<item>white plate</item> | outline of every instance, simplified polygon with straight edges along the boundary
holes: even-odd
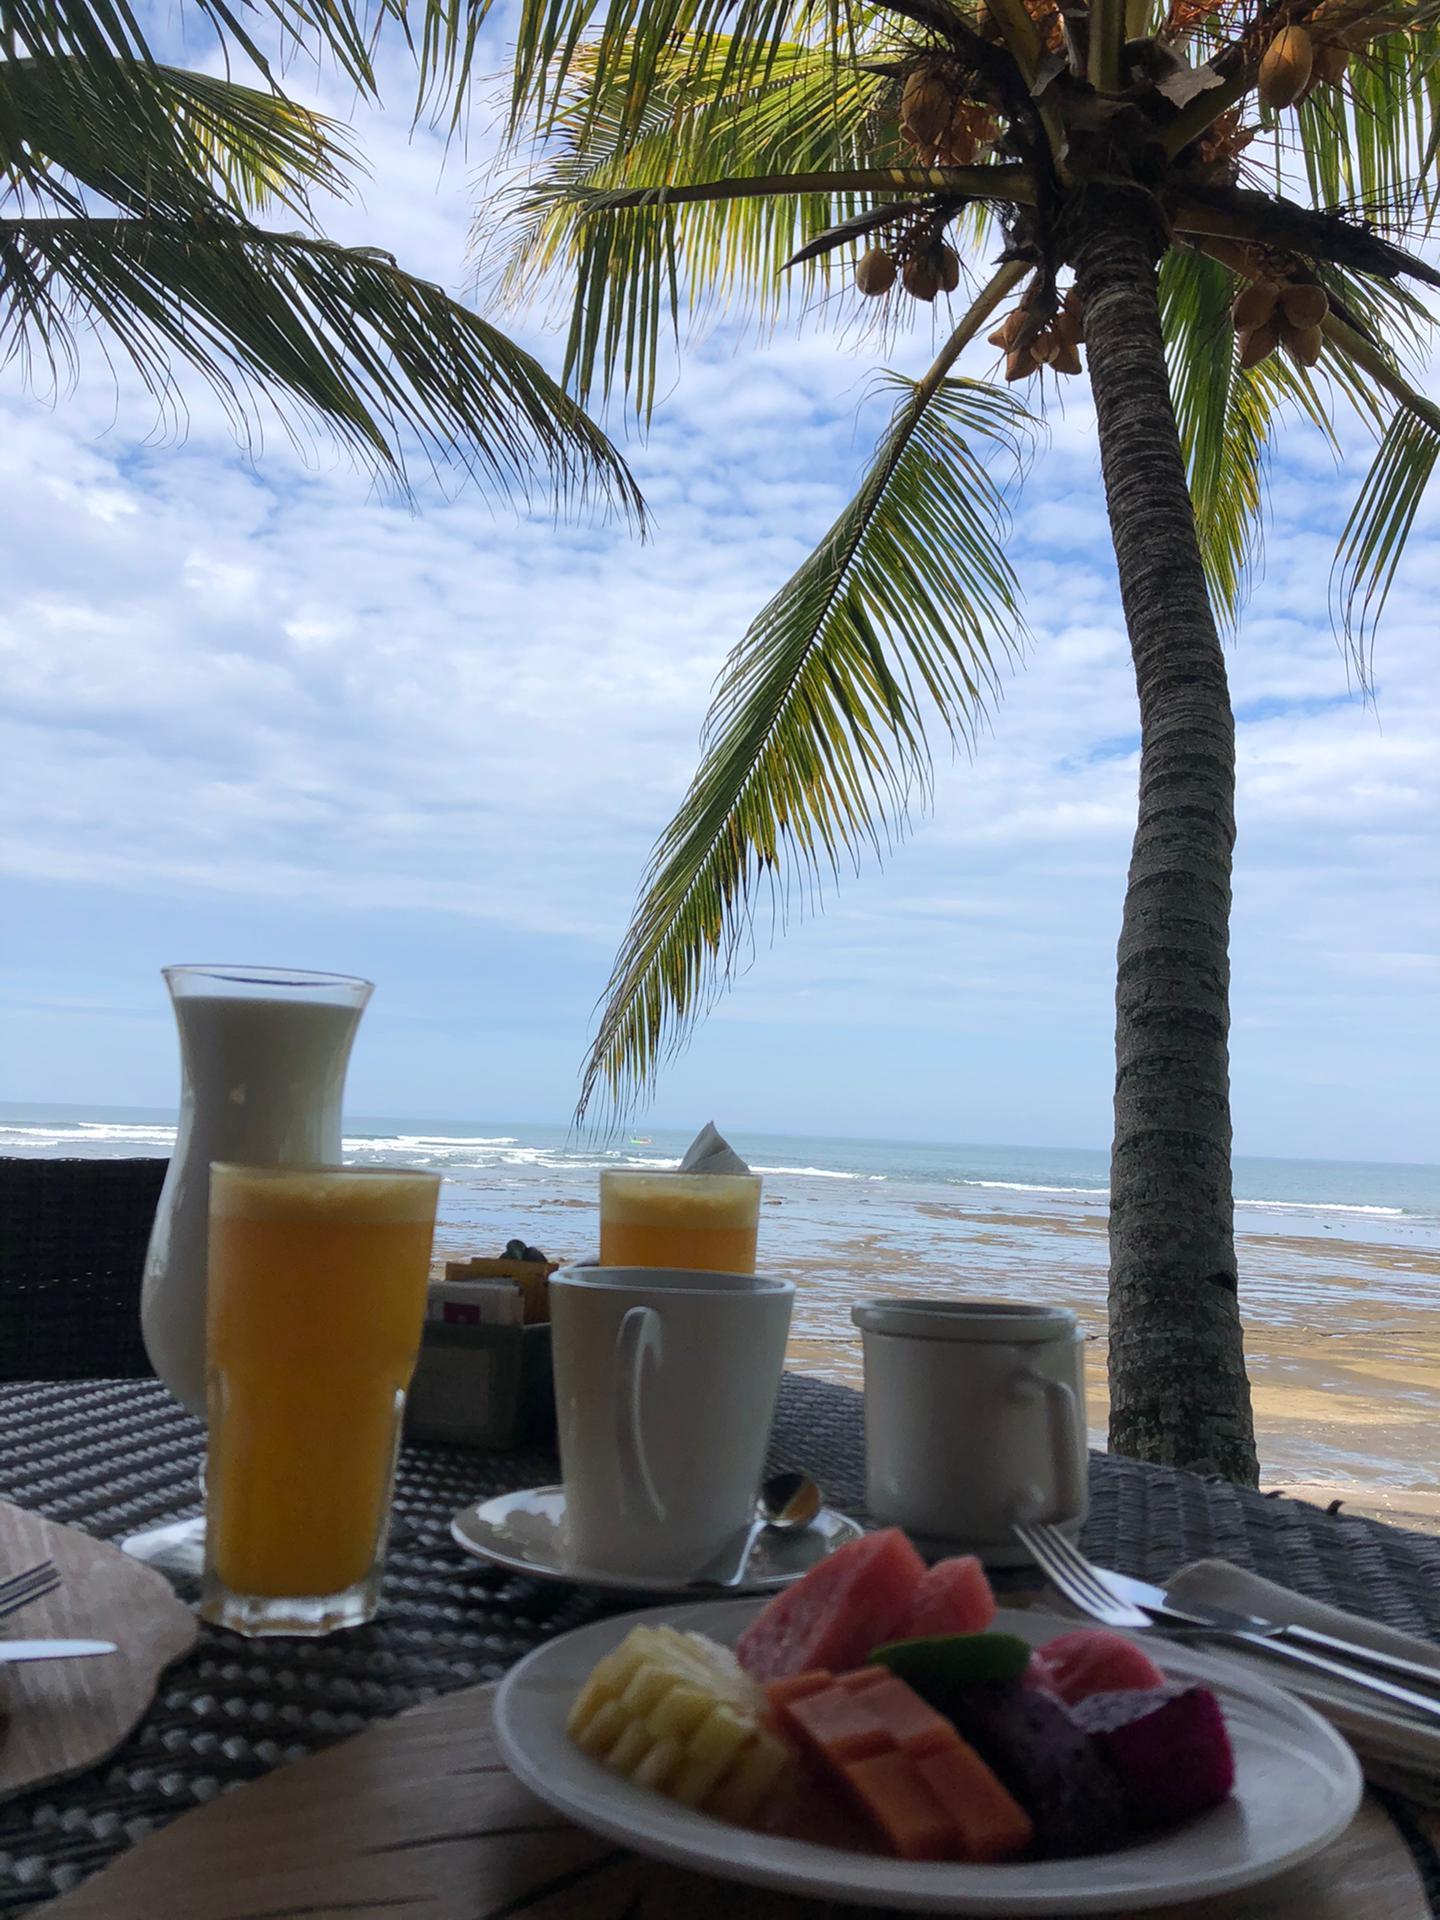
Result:
[[[1269,1878],[1318,1851],[1347,1828],[1359,1804],[1363,1780],[1353,1752],[1333,1729],[1301,1703],[1219,1659],[1167,1643],[1162,1662],[1172,1675],[1209,1684],[1221,1698],[1236,1756],[1237,1788],[1226,1806],[1128,1848],[1086,1858],[993,1865],[912,1863],[739,1829],[612,1775],[568,1741],[564,1723],[575,1694],[597,1660],[619,1643],[638,1620],[698,1631],[731,1645],[760,1608],[756,1601],[721,1601],[615,1617],[561,1636],[536,1649],[505,1676],[495,1701],[495,1722],[501,1752],[516,1776],[539,1797],[577,1823],[645,1854],[734,1880],[842,1902],[955,1914],[1075,1914],[1160,1906],[1236,1889]],[[995,1626],[1037,1644],[1076,1624],[1037,1612],[1005,1612]]]
[[[627,1593],[649,1593],[681,1596],[715,1592],[714,1585],[678,1578],[638,1578],[576,1567],[567,1560],[563,1533],[565,1506],[563,1487],[552,1486],[503,1495],[456,1513],[451,1522],[451,1536],[464,1551],[480,1559],[535,1578],[572,1582]],[[763,1532],[752,1551],[744,1584],[731,1590],[736,1594],[773,1591],[793,1583],[815,1563],[865,1531],[859,1523],[825,1506],[809,1527],[794,1533]]]

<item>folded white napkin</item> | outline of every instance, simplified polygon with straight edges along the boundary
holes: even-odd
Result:
[[[731,1147],[711,1121],[701,1129],[681,1160],[679,1171],[685,1173],[724,1174],[748,1174],[751,1170],[745,1162]]]
[[[1334,1724],[1350,1740],[1371,1779],[1427,1806],[1440,1806],[1440,1721],[1428,1726],[1391,1710],[1377,1697],[1271,1659],[1225,1647],[1225,1657],[1299,1697]],[[1388,1652],[1433,1668],[1440,1693],[1440,1647],[1362,1617],[1304,1597],[1222,1560],[1201,1560],[1178,1571],[1166,1585],[1176,1604],[1206,1604],[1259,1616],[1279,1624],[1307,1626],[1376,1650]]]

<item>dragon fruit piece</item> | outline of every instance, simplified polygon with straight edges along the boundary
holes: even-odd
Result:
[[[1069,1709],[1073,1720],[1090,1734],[1121,1780],[1132,1813],[1141,1821],[1166,1823],[1184,1819],[1221,1804],[1233,1791],[1234,1755],[1218,1700],[1207,1687],[1167,1687],[1145,1691],[1113,1691],[1092,1694]]]
[[[960,1688],[947,1705],[949,1716],[1033,1819],[1040,1850],[1053,1857],[1101,1852],[1125,1843],[1133,1831],[1125,1788],[1098,1745],[1057,1698],[1031,1685],[1013,1682]]]

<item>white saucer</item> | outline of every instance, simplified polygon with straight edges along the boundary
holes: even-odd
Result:
[[[451,1520],[451,1535],[462,1550],[479,1559],[534,1578],[565,1581],[618,1591],[663,1594],[715,1594],[714,1585],[675,1577],[640,1578],[584,1569],[568,1563],[563,1536],[565,1504],[563,1487],[551,1486],[510,1493],[461,1510]],[[736,1593],[772,1591],[790,1585],[818,1561],[865,1531],[859,1523],[825,1506],[811,1525],[798,1532],[767,1531],[759,1536],[752,1551],[744,1585],[726,1590]]]

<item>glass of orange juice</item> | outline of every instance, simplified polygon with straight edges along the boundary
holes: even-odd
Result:
[[[208,1390],[207,1527],[202,1616],[246,1634],[321,1634],[372,1619],[377,1609],[403,1407],[421,1338],[440,1176],[390,1169],[246,1167],[216,1163],[211,1170],[207,1360]]]
[[[600,1261],[604,1267],[663,1267],[754,1274],[761,1181],[757,1174],[687,1174],[671,1170],[605,1170],[600,1177],[601,1200]]]

